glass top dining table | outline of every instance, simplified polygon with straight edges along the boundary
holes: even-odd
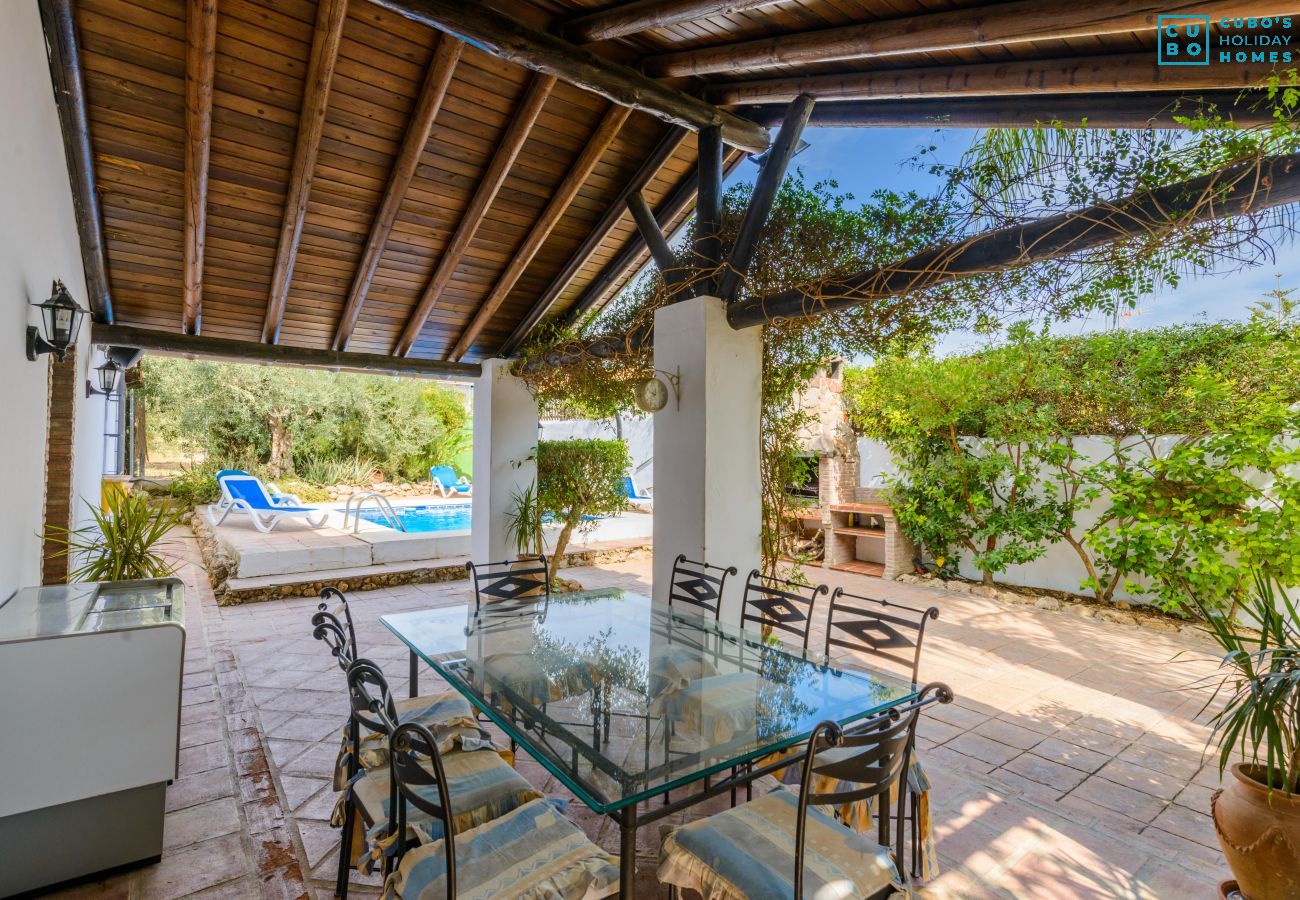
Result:
[[[416,691],[417,660],[422,660],[485,713],[594,812],[635,814],[636,803],[805,742],[818,722],[831,719],[845,726],[915,698],[918,692],[913,684],[888,674],[828,665],[823,658],[685,608],[653,603],[648,596],[622,589],[601,589],[519,601],[498,601],[384,615],[380,621],[412,651],[412,693]]]

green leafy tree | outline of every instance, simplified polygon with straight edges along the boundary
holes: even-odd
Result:
[[[537,472],[536,503],[544,515],[551,516],[561,524],[550,561],[551,577],[555,579],[560,561],[574,533],[589,530],[596,522],[588,517],[612,516],[626,509],[626,498],[621,489],[621,483],[631,464],[626,443],[619,440],[582,439],[561,441],[539,441],[536,454]]]

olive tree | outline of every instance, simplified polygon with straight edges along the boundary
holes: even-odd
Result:
[[[594,517],[614,515],[626,509],[627,498],[620,487],[631,463],[626,443],[619,440],[580,439],[557,441],[539,441],[537,449],[537,499],[541,512],[561,524],[550,564],[552,581],[556,576],[559,562],[574,533],[587,531],[594,527]]]

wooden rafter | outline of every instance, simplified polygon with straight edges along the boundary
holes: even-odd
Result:
[[[142,328],[96,324],[92,328],[91,339],[96,345],[131,348],[191,357],[221,359],[235,362],[301,366],[327,369],[444,378],[475,378],[482,373],[478,364],[398,358],[382,354],[346,352],[185,334]]]
[[[724,270],[718,280],[718,296],[728,302],[733,300],[753,258],[759,234],[768,217],[789,164],[798,150],[802,133],[814,106],[813,98],[802,94],[790,105],[777,136],[766,156],[752,192]]]
[[[563,33],[568,39],[580,43],[607,40],[648,30],[667,27],[711,16],[740,12],[772,4],[777,0],[639,0],[575,18],[564,24]]]
[[[494,55],[539,72],[547,73],[620,105],[640,110],[667,122],[694,129],[720,125],[727,143],[753,152],[763,152],[769,144],[766,130],[682,91],[555,36],[535,29],[480,4],[461,0],[372,0],[375,4],[416,21],[474,42]]]
[[[512,349],[534,325],[544,317],[614,227],[625,212],[627,198],[633,191],[641,191],[673,154],[687,134],[687,129],[675,125],[668,130],[611,203],[595,226],[556,276],[535,302],[529,312],[510,335],[504,346]]]
[[[114,319],[105,255],[105,242],[99,201],[95,183],[94,152],[92,147],[86,93],[74,14],[71,0],[40,0],[39,7],[45,33],[51,75],[70,178],[70,184],[89,305],[94,321],[111,323]]]
[[[660,226],[643,193],[636,191],[629,196],[627,203],[640,235],[661,273],[668,278],[676,266],[676,259]]]
[[[394,348],[394,355],[403,356],[409,355],[425,323],[455,271],[511,168],[556,81],[556,76],[538,73],[532,77],[511,121],[497,144],[497,148],[432,275]]]
[[[384,252],[384,248],[410,184],[414,176],[464,46],[463,42],[450,35],[442,34],[438,41],[415,107],[406,128],[401,147],[393,165],[382,201],[376,214],[346,300],[336,333],[334,344],[336,350],[347,350],[370,285]]]
[[[716,288],[716,270],[721,261],[721,240],[719,232],[721,221],[723,189],[723,150],[721,136],[717,129],[707,129],[700,132],[697,160],[699,179],[696,219],[695,250],[695,264],[699,270],[715,273],[709,278],[698,283],[698,290],[707,293],[712,293]]]
[[[1066,126],[1100,128],[1181,128],[1175,117],[1193,116],[1204,107],[1243,127],[1273,123],[1272,108],[1239,90],[1190,94],[1150,93],[1059,95],[1031,97],[968,97],[902,101],[884,100],[821,102],[813,111],[808,124],[815,127],[911,127],[1018,128],[1058,122]],[[739,108],[737,112],[767,127],[781,124],[787,108],[783,103]]]
[[[278,341],[309,198],[317,154],[326,116],[330,90],[347,10],[347,0],[321,0],[318,9],[298,126],[294,155],[273,271],[262,336],[263,341],[274,344]]]
[[[625,107],[611,105],[538,218],[487,297],[446,358],[453,360],[461,359],[508,295],[569,207],[605,152],[617,136],[632,111]]]
[[[183,265],[182,328],[186,334],[198,334],[200,330],[211,130],[217,30],[217,0],[189,0],[187,11],[186,102],[186,127],[184,189],[185,194]]]
[[[705,91],[710,99],[723,105],[788,102],[804,92],[818,99],[871,100],[974,96],[1030,96],[1038,94],[1151,91],[1195,91],[1258,86],[1272,72],[1272,65],[1249,63],[1218,63],[1208,66],[1158,66],[1153,52],[1047,60],[1022,61],[754,80],[715,85]]]
[[[1156,29],[1158,15],[1208,14],[1217,17],[1260,14],[1257,0],[1185,0],[1179,3],[1162,0],[1094,0],[1085,4],[1074,0],[1019,0],[1011,2],[817,30],[656,55],[643,60],[642,69],[655,77],[693,76],[740,71],[752,71],[821,62],[870,59],[900,54],[925,53],[1000,46],[1044,40],[1063,40]],[[1300,11],[1300,6],[1293,2],[1276,11],[1276,15]]]

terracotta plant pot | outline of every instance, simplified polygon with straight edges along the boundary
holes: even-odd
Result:
[[[1300,900],[1300,796],[1288,795],[1276,790],[1270,793],[1263,782],[1254,777],[1261,767],[1238,763],[1231,768],[1233,778],[1213,796],[1211,804],[1216,832],[1229,866],[1246,900]]]

